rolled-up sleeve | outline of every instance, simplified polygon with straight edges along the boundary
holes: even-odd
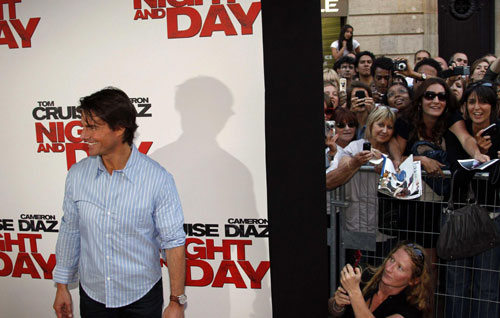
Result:
[[[154,212],[154,218],[157,230],[159,233],[160,245],[162,250],[176,247],[184,245],[186,236],[183,227],[184,221],[182,207],[173,177],[167,172],[162,180],[158,194],[156,208]]]
[[[77,207],[73,197],[74,192],[73,175],[70,171],[66,177],[65,192],[63,204],[63,210],[64,214],[61,223],[56,248],[56,266],[54,272],[53,280],[58,283],[66,284],[76,282],[78,279],[78,266],[80,255],[80,244],[79,217]]]

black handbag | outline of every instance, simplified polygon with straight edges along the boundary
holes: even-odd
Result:
[[[441,230],[437,243],[437,253],[440,258],[447,260],[454,260],[473,256],[500,245],[500,236],[494,222],[490,219],[488,211],[483,207],[477,204],[470,180],[468,183],[468,196],[466,205],[458,209],[454,209],[453,194],[453,187],[457,170],[452,177],[451,193],[448,205],[444,212],[447,218]]]

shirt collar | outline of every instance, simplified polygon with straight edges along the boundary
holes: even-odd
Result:
[[[136,172],[136,170],[140,155],[139,152],[134,144],[132,144],[131,149],[131,153],[129,158],[124,169],[120,170],[115,170],[114,173],[120,173],[126,178],[134,184],[139,176]],[[103,172],[107,173],[107,170],[103,163],[101,156],[97,156],[97,161],[96,178],[100,176]]]

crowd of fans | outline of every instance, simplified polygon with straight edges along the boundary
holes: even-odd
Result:
[[[415,276],[416,267],[424,259],[430,265],[438,262],[435,248],[440,226],[443,221],[441,210],[450,195],[450,180],[444,178],[444,170],[466,175],[456,160],[470,158],[483,162],[500,157],[500,127],[492,134],[482,134],[491,123],[499,125],[500,83],[500,59],[489,53],[470,63],[466,52],[456,52],[450,57],[433,56],[424,49],[417,51],[413,61],[402,58],[377,57],[353,38],[353,26],[344,25],[338,39],[331,46],[335,61],[333,69],[324,69],[324,103],[325,121],[335,121],[335,131],[327,128],[325,140],[326,183],[328,191],[344,185],[349,206],[345,210],[345,226],[348,231],[375,233],[377,244],[392,241],[396,245],[379,267],[380,275],[368,281],[369,288],[361,289],[359,285],[366,285],[357,269],[349,265],[341,271],[341,284],[329,302],[329,312],[334,316],[362,317],[362,313],[375,313],[378,309],[386,307],[392,296],[403,294],[415,311],[405,311],[406,315],[388,310],[383,313],[398,314],[402,317],[419,317],[425,312],[435,311],[429,286],[437,287],[436,266],[430,266],[423,289],[421,276]],[[449,296],[444,312],[447,317],[500,317],[500,248],[495,248],[471,258],[448,262],[444,278],[445,294]],[[380,158],[384,155],[391,159],[396,167],[408,156],[413,155],[413,161],[420,161],[422,170],[426,172],[424,179],[425,192],[433,193],[440,203],[417,200],[393,202],[390,207],[398,209],[396,224],[400,225],[398,235],[389,235],[379,231],[380,217],[385,211],[379,201],[384,196],[377,192],[378,177],[376,173],[362,174],[359,167],[371,164],[378,173],[381,169]],[[500,209],[496,208],[497,189],[490,184],[482,190],[488,194],[481,203],[489,205],[490,215],[500,230]],[[385,282],[398,278],[405,269],[409,276],[399,288],[387,290]],[[392,269],[392,263],[399,261],[400,269]],[[368,142],[372,145],[368,150],[362,146]],[[414,297],[416,287],[422,294]],[[498,163],[489,168],[495,170]]]

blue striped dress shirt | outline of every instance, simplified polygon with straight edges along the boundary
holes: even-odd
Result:
[[[61,222],[56,248],[57,263],[54,272],[54,282],[66,284],[76,282],[79,275],[80,283],[87,294],[93,299],[113,308],[125,306],[139,299],[147,293],[161,277],[160,250],[168,249],[184,245],[185,241],[182,209],[173,178],[162,166],[132,146],[132,151],[124,170],[114,170],[111,176],[107,171],[100,156],[88,157],[73,165],[67,175],[63,205],[64,215]]]

